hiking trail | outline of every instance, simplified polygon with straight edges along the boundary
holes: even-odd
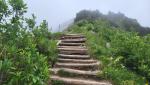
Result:
[[[112,85],[111,83],[105,80],[101,80],[101,78],[97,78],[97,76],[96,76],[100,70],[100,62],[96,60],[92,59],[88,53],[88,50],[85,43],[86,41],[86,39],[84,35],[78,34],[67,34],[62,36],[58,45],[59,54],[58,55],[58,61],[54,66],[54,68],[50,69],[52,73],[51,80],[53,81],[58,80],[56,81],[61,81],[65,84],[63,85]]]

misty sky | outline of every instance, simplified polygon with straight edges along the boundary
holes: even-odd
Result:
[[[59,30],[57,29],[59,25],[60,24],[61,24],[75,17],[76,13],[83,9],[88,9],[93,10],[97,9],[101,12],[105,14],[107,14],[109,10],[110,11],[117,13],[118,12],[124,13],[128,17],[137,19],[139,23],[143,26],[147,26],[150,27],[150,0],[25,0],[27,3],[28,7],[28,11],[27,16],[30,16],[33,12],[37,17],[37,19],[38,23],[44,19],[48,21],[49,25],[49,27],[52,27],[54,31],[55,30]]]

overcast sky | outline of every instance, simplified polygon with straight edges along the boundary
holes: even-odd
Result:
[[[139,23],[143,26],[147,26],[150,27],[150,0],[25,0],[28,6],[28,11],[27,16],[31,15],[33,12],[37,17],[37,21],[39,22],[43,20],[43,19],[48,21],[49,25],[49,27],[51,27],[54,29],[52,30],[57,30],[58,26],[63,23],[75,17],[76,13],[83,9],[88,9],[93,10],[97,9],[101,12],[105,14],[107,14],[109,10],[110,11],[117,13],[118,12],[124,13],[128,17],[137,19]]]

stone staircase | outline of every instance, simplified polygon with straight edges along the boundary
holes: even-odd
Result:
[[[54,68],[50,69],[51,73],[52,71],[51,81],[61,81],[65,84],[62,85],[113,85],[109,82],[104,80],[100,80],[100,78],[96,78],[98,77],[96,75],[98,74],[100,66],[100,62],[91,58],[90,57],[88,54],[88,50],[85,45],[86,37],[80,34],[67,34],[61,37],[61,41],[58,45],[59,54],[58,55],[58,61],[55,65]]]

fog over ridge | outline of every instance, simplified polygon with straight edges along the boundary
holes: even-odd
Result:
[[[50,27],[52,27],[53,31],[58,30],[59,25],[64,23],[70,20],[75,17],[76,13],[80,11],[81,10],[85,9],[90,10],[95,10],[97,9],[104,14],[106,14],[110,11],[116,13],[120,12],[125,14],[126,16],[130,18],[137,19],[137,20],[142,26],[146,26],[150,27],[150,10],[150,0],[41,0],[25,0],[25,2],[27,2],[28,7],[28,11],[27,16],[31,15],[31,13],[34,13],[37,17],[37,21],[39,22],[43,20],[44,19],[48,21]]]

